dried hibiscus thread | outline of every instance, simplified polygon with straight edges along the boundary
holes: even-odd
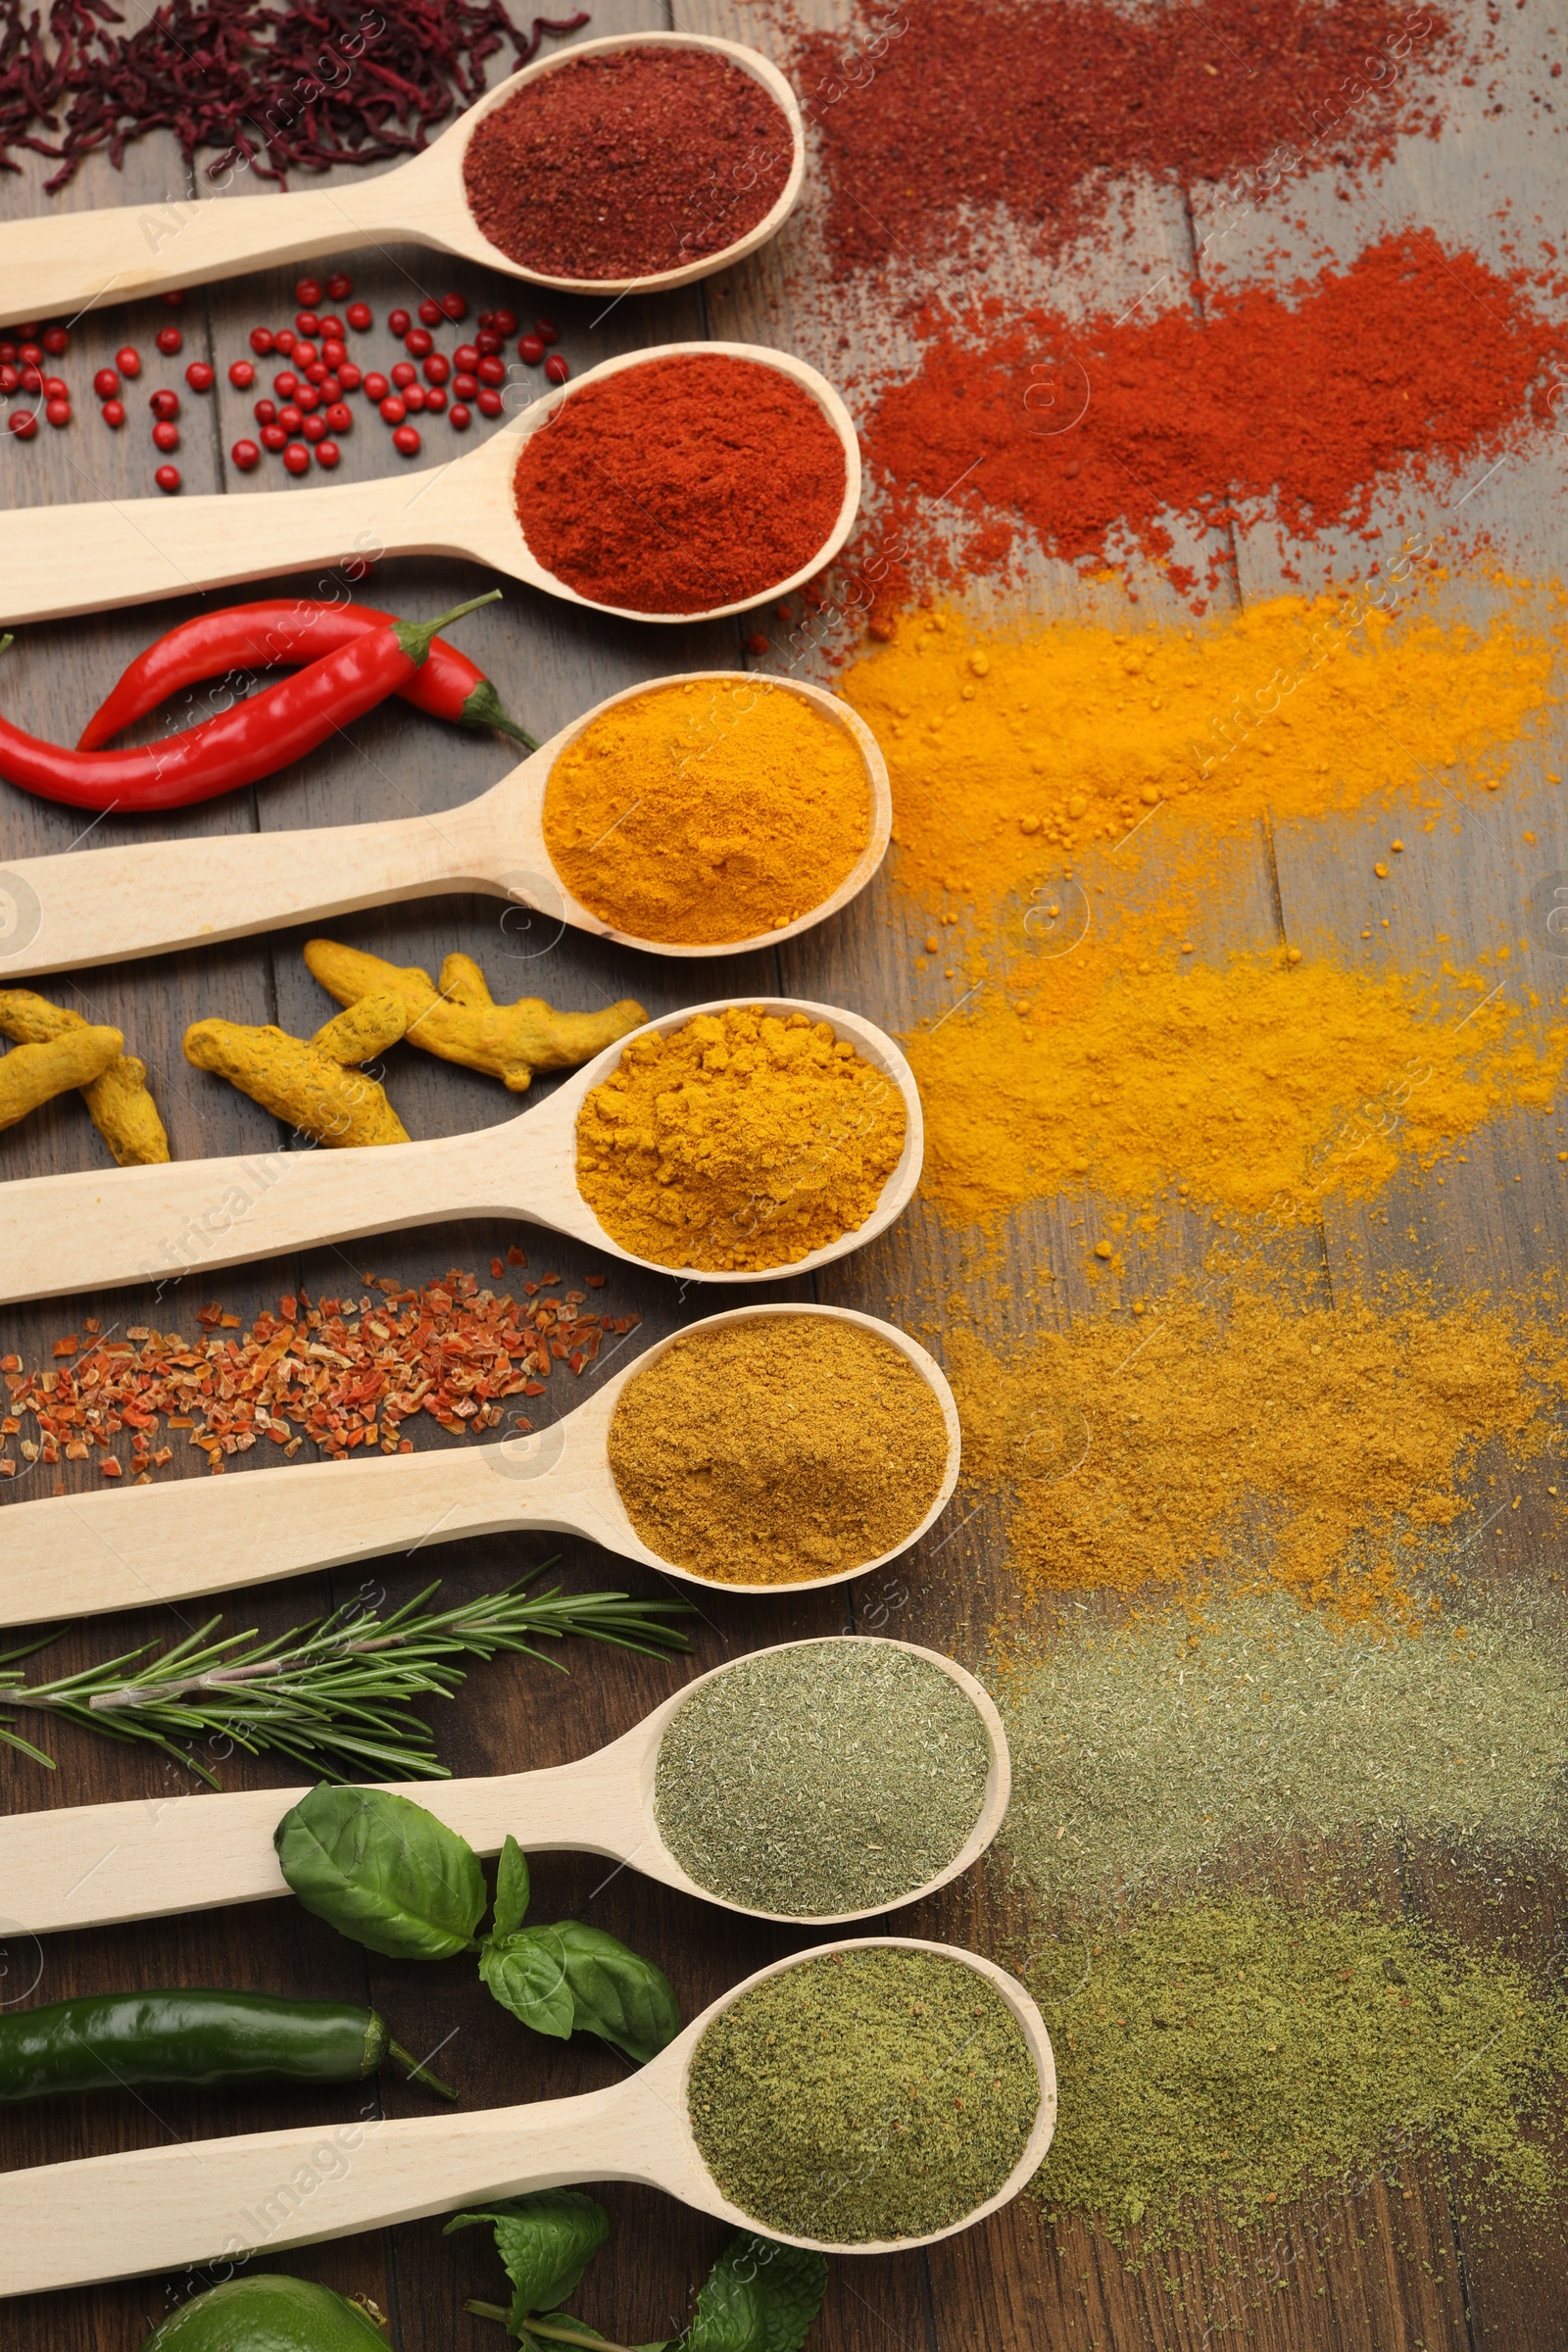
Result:
[[[425,146],[430,130],[484,92],[486,61],[510,42],[517,66],[534,57],[545,34],[575,31],[589,21],[582,11],[562,20],[540,18],[523,33],[497,0],[313,0],[297,7],[270,8],[246,0],[168,0],[128,35],[115,30],[126,21],[107,0],[51,0],[46,32],[23,0],[0,0],[0,165],[15,170],[11,149],[27,148],[62,165],[45,186],[51,194],[68,185],[87,154],[105,148],[118,170],[129,143],[155,129],[172,130],[189,165],[201,148],[219,151],[206,170],[214,177],[237,164],[281,183],[290,170],[321,172],[336,164],[384,162]]]
[[[291,1459],[308,1440],[331,1458],[375,1446],[384,1453],[414,1450],[403,1425],[423,1412],[453,1437],[496,1429],[503,1424],[505,1399],[537,1397],[559,1363],[579,1377],[596,1361],[605,1339],[626,1336],[640,1318],[584,1313],[587,1289],[551,1296],[563,1279],[554,1272],[520,1283],[521,1298],[480,1286],[475,1274],[457,1270],[417,1289],[368,1273],[359,1298],[285,1296],[247,1330],[216,1302],[198,1311],[199,1340],[137,1326],[99,1338],[94,1321],[54,1343],[51,1368],[27,1371],[17,1354],[0,1358],[10,1404],[0,1424],[0,1476],[96,1455],[100,1475],[147,1477],[173,1459],[164,1433],[186,1432],[215,1471],[265,1438]],[[122,1462],[112,1442],[128,1432],[130,1458]],[[490,1276],[499,1285],[507,1268],[495,1257]],[[526,1431],[533,1424],[517,1409],[512,1426]],[[510,1263],[525,1268],[526,1257],[513,1249]],[[603,1288],[605,1276],[589,1275],[588,1289]]]

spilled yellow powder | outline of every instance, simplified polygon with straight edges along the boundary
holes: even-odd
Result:
[[[1166,955],[1151,967],[1087,943],[1077,954],[1014,969],[1005,987],[987,985],[963,1010],[904,1041],[925,1104],[927,1139],[922,1190],[953,1222],[986,1226],[1028,1200],[1073,1188],[1139,1202],[1180,1183],[1194,1200],[1245,1213],[1271,1212],[1289,1222],[1308,1218],[1328,1195],[1363,1198],[1386,1186],[1402,1160],[1429,1168],[1485,1121],[1516,1107],[1551,1108],[1568,1053],[1568,1021],[1548,1018],[1541,1044],[1492,973],[1446,974],[1443,982],[1355,972],[1329,961],[1242,955],[1220,969]]]
[[[1279,597],[1201,625],[1119,629],[1064,616],[1017,636],[981,635],[951,612],[910,613],[899,622],[895,640],[847,671],[843,691],[882,741],[893,777],[897,879],[927,900],[957,892],[985,908],[1038,881],[1044,857],[1120,840],[1164,803],[1180,802],[1183,822],[1230,831],[1262,813],[1314,817],[1410,788],[1457,764],[1464,773],[1444,780],[1494,788],[1508,777],[1519,746],[1558,701],[1557,643],[1568,602],[1561,587],[1493,579],[1494,610],[1479,625],[1438,606],[1442,573],[1394,618],[1347,596]]]
[[[964,1479],[1008,1497],[1006,1563],[1026,1607],[1048,1592],[1102,1588],[1195,1592],[1224,1578],[1251,1590],[1281,1590],[1350,1619],[1413,1623],[1435,1604],[1417,1602],[1410,1582],[1435,1535],[1485,1519],[1494,1500],[1474,1501],[1464,1485],[1479,1446],[1497,1440],[1512,1466],[1546,1447],[1568,1385],[1564,1314],[1550,1298],[1525,1305],[1480,1297],[1450,1304],[1290,1310],[1263,1295],[1234,1297],[1224,1306],[1179,1292],[1139,1322],[1096,1319],[1000,1354],[963,1331],[951,1337],[948,1365],[962,1421]]]

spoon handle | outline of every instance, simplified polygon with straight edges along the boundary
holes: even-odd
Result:
[[[14,1302],[197,1274],[304,1247],[325,1245],[457,1216],[516,1213],[515,1143],[509,1140],[510,1120],[490,1138],[482,1134],[366,1149],[285,1151],[34,1178],[0,1185],[0,1300]]]
[[[0,1820],[0,1874],[8,1930],[35,1936],[279,1897],[288,1892],[271,1840],[278,1822],[308,1791],[290,1788],[160,1797],[8,1815]],[[416,1802],[458,1832],[480,1853],[496,1853],[510,1833],[526,1851],[576,1850],[628,1861],[645,1838],[633,1778],[643,1745],[640,1728],[598,1753],[566,1765],[509,1775],[380,1785]]]
[[[73,505],[64,523],[60,507],[26,508],[0,513],[0,577],[7,582],[7,625],[126,606],[285,572],[375,559],[389,552],[466,553],[465,544],[441,524],[442,500],[429,491],[443,468],[426,468],[416,474],[278,493],[155,498]]]
[[[6,981],[213,945],[294,922],[317,922],[352,910],[419,897],[431,891],[492,888],[483,876],[485,838],[466,808],[439,814],[372,823],[263,834],[239,833],[180,841],[154,841],[21,860],[0,875],[0,891],[18,909],[6,932],[0,930],[0,974]]]
[[[33,2293],[316,2242],[544,2188],[599,2180],[635,2180],[658,2185],[673,2172],[698,2175],[696,2162],[662,2161],[662,2141],[682,2139],[675,2073],[667,2062],[678,2043],[633,2080],[570,2099],[394,2121],[358,2120],[164,2146],[15,2171],[0,2176],[0,2296]],[[518,2076],[527,2070],[526,2037],[518,2033]]]
[[[211,197],[42,216],[13,221],[0,232],[0,324],[72,314],[102,304],[120,305],[164,289],[203,284],[245,268],[300,261],[339,251],[355,241],[355,228],[382,224],[389,205],[370,180],[362,186],[215,200]]]

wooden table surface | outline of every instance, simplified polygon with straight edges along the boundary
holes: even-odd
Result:
[[[1179,2259],[1180,2295],[1082,2226],[1049,2228],[1031,2199],[925,2255],[834,2264],[815,2352],[995,2352],[995,2348],[1196,2347],[1229,2336],[1276,2352],[1553,2352],[1568,2345],[1568,2257],[1559,2226],[1468,2234],[1445,2165],[1417,2150],[1350,2191],[1289,2210],[1263,2252],[1215,2227],[1201,2255]],[[999,247],[998,285],[1098,309],[1173,271],[1192,296],[1258,274],[1271,251],[1350,253],[1392,222],[1499,252],[1498,204],[1561,222],[1562,118],[1531,111],[1562,15],[1522,4],[1494,27],[1494,87],[1446,85],[1451,123],[1343,203],[1328,179],[1298,174],[1282,198],[1221,220],[1200,193],[1135,191],[1131,231],[1050,267]],[[611,2053],[527,2035],[484,1992],[469,1962],[405,1969],[366,1955],[288,1904],[5,1945],[0,2001],[177,1982],[370,1999],[478,2105],[551,2096],[617,2079]],[[844,1591],[765,1602],[703,1595],[692,1660],[671,1665],[577,1645],[568,1679],[522,1659],[476,1667],[461,1699],[435,1711],[442,1756],[462,1774],[577,1757],[627,1728],[683,1678],[749,1647],[799,1635],[889,1630],[977,1661],[1004,1589],[994,1513],[962,1506],[900,1568]],[[845,917],[773,956],[679,966],[522,924],[497,901],[447,899],[344,920],[334,934],[433,972],[455,948],[478,957],[500,998],[531,992],[572,1007],[635,995],[651,1012],[755,988],[846,1004],[896,1030],[939,1005],[945,983],[913,972],[924,921],[884,875]],[[1523,786],[1438,835],[1384,932],[1363,826],[1262,828],[1196,940],[1204,954],[1290,938],[1372,960],[1412,960],[1440,925],[1469,950],[1519,932],[1523,901],[1567,856],[1546,791]],[[293,270],[192,294],[178,364],[150,362],[119,436],[99,425],[88,380],[127,336],[151,355],[162,307],[89,315],[72,339],[76,422],[24,446],[0,432],[4,502],[18,506],[151,494],[147,386],[179,385],[186,490],[286,498],[277,466],[241,477],[225,454],[251,418],[223,373],[253,324],[291,318]],[[275,1149],[290,1139],[256,1104],[182,1061],[183,1029],[207,1013],[310,1033],[330,1009],[300,960],[303,934],[279,934],[189,956],[81,972],[45,990],[119,1027],[147,1063],[177,1158]],[[814,193],[780,241],[738,271],[659,301],[547,301],[574,368],[636,346],[710,334],[787,347],[864,388],[909,356],[883,299],[826,281]],[[682,668],[751,664],[741,640],[759,626],[772,642],[760,665],[830,675],[827,653],[858,640],[853,612],[829,612],[821,648],[777,617],[669,630],[610,623],[511,585],[460,637],[541,738],[614,688]],[[1561,1253],[1562,1178],[1536,1128],[1483,1129],[1442,1192],[1401,1188],[1367,1208],[1325,1207],[1319,1280],[1332,1298],[1359,1264],[1533,1267]],[[209,1298],[248,1319],[286,1292],[358,1294],[369,1269],[413,1282],[525,1248],[531,1268],[579,1282],[594,1258],[528,1227],[461,1225],[181,1282],[3,1314],[0,1347],[33,1365],[85,1318],[188,1329]],[[168,836],[318,825],[448,809],[508,771],[501,740],[455,736],[395,703],[267,786],[167,821]],[[361,2092],[122,2095],[17,2110],[0,2123],[0,2163],[10,2167],[234,2131],[428,2109],[392,2075]],[[586,1918],[658,1958],[690,2014],[750,1969],[808,1941],[706,1908],[584,1858],[540,1859],[533,1916]],[[505,2340],[462,2299],[499,2293],[500,2270],[480,2231],[446,2241],[435,2221],[290,2254],[283,2266],[377,2299],[404,2352],[461,2352]],[[650,2192],[609,2188],[613,2233],[581,2300],[585,2318],[619,2340],[676,2331],[724,2231]],[[7,714],[63,741],[153,632],[198,609],[199,599],[26,630],[4,663]],[[1568,1927],[1563,1875],[1482,1879],[1438,1850],[1362,1857],[1364,1885],[1393,1912],[1490,1936],[1502,1921],[1544,1967]],[[941,1351],[940,1299],[966,1275],[960,1243],[917,1200],[893,1233],[798,1293],[893,1314]],[[1032,1268],[1051,1263],[1056,1315],[1109,1311],[1201,1252],[1201,1223],[1129,1245],[1121,1294],[1090,1290],[1073,1210],[1057,1202],[1016,1219],[1006,1266],[1021,1328]],[[201,2278],[159,2277],[0,2308],[1,2352],[124,2352]],[[1568,501],[1555,449],[1516,451],[1465,510],[1514,570],[1546,573],[1568,546]],[[587,1546],[521,1538],[453,1544],[378,1564],[369,1583],[398,1600],[438,1572],[449,1599],[489,1589],[559,1548],[567,1584],[659,1585]],[[172,1793],[195,1786],[172,1764],[61,1729],[54,1776],[0,1748],[6,1810]],[[152,139],[84,171],[60,205],[143,204],[153,236],[178,237],[182,206],[222,197],[181,168],[172,140]],[[416,1137],[459,1133],[512,1115],[514,1102],[483,1078],[400,1048],[387,1057],[389,1093]],[[893,1926],[1006,1954],[1028,1927],[995,1861]],[[532,314],[529,297],[413,249],[342,255],[375,313],[448,288]],[[599,0],[587,37],[634,26],[719,30],[784,55],[779,15],[734,0]],[[103,1146],[71,1096],[0,1137],[0,1176],[105,1165]],[[377,568],[373,600],[424,617],[493,583],[472,565],[403,560]],[[705,1311],[701,1292],[615,1268],[600,1301],[644,1318],[634,1347]],[[0,860],[74,847],[86,820],[5,789],[0,795]],[[273,1630],[352,1595],[361,1580],[322,1577],[233,1599],[229,1623]],[[57,1672],[184,1628],[163,1609],[71,1630],[50,1656]],[[1281,585],[1279,536],[1263,516],[1226,551],[1234,602]],[[1483,1540],[1479,1574],[1502,1573],[1544,1538],[1527,1503]],[[1085,592],[1067,566],[1038,563],[1029,597],[1041,612],[1081,608]],[[398,464],[361,405],[339,479]],[[1306,585],[1364,574],[1365,547],[1322,545],[1306,559]],[[1457,529],[1437,493],[1389,514],[1391,545],[1418,523]],[[36,167],[0,182],[8,217],[44,209]],[[228,1757],[227,1787],[290,1785],[297,1770]],[[203,354],[220,369],[210,401],[184,395],[183,366]],[[1144,619],[1176,611],[1167,585],[1135,572]],[[112,814],[90,829],[94,845],[141,839],[144,827]],[[89,1463],[59,1473],[70,1492],[96,1483]],[[552,1413],[576,1397],[564,1373],[551,1385]],[[5,1489],[7,1503],[40,1491],[42,1472]],[[321,593],[309,575],[264,593]],[[426,446],[455,446],[437,418]]]

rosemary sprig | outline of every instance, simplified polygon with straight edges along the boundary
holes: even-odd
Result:
[[[214,1639],[220,1614],[155,1659],[155,1642],[72,1676],[27,1686],[17,1662],[60,1638],[56,1635],[0,1656],[0,1704],[58,1717],[126,1742],[150,1742],[218,1788],[218,1775],[182,1741],[220,1735],[250,1753],[280,1752],[311,1766],[327,1779],[450,1777],[435,1753],[434,1734],[410,1703],[426,1695],[453,1696],[466,1677],[456,1656],[517,1653],[562,1666],[534,1644],[542,1639],[586,1638],[651,1655],[691,1647],[685,1636],[665,1620],[690,1611],[684,1602],[635,1599],[617,1592],[529,1592],[528,1586],[553,1560],[503,1591],[441,1612],[425,1611],[439,1580],[385,1618],[348,1605],[263,1643],[254,1630]],[[54,1759],[16,1731],[14,1715],[0,1715],[0,1740],[53,1770]]]

